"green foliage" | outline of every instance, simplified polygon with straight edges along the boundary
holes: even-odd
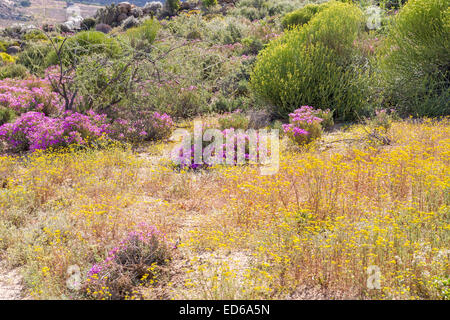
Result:
[[[204,7],[209,8],[217,5],[218,4],[217,0],[202,0],[202,3]]]
[[[321,11],[328,7],[328,2],[323,4],[309,4],[302,8],[288,13],[283,17],[282,22],[283,27],[286,28],[292,27],[297,25],[301,26],[308,23],[313,17],[315,15]]]
[[[404,115],[411,114],[415,116],[440,116],[450,114],[450,108],[449,104],[450,98],[450,51],[449,47],[450,39],[450,0],[410,0],[400,11],[394,21],[394,25],[390,31],[383,54],[382,61],[383,78],[386,88],[386,102],[397,108],[400,113]]]
[[[180,7],[180,0],[167,0],[166,2],[169,15],[175,15],[178,11]]]
[[[0,42],[0,52],[6,52],[7,48],[7,44],[5,42],[1,41]]]
[[[250,122],[248,117],[244,114],[239,111],[241,110],[235,110],[237,111],[231,113],[225,114],[219,117],[218,119],[219,127],[221,130],[230,129],[230,128],[247,130]]]
[[[120,101],[126,97],[128,86],[128,80],[131,76],[131,70],[125,66],[129,60],[123,59],[110,59],[106,54],[95,53],[81,60],[77,67],[74,83],[79,94],[79,102],[77,107],[79,112],[83,112],[91,109],[100,112],[105,112],[106,108],[115,102]],[[114,82],[113,79],[119,79]]]
[[[355,63],[355,50],[353,44],[361,29],[363,18],[362,11],[353,5],[335,2],[330,4],[328,8],[317,14],[308,24],[301,28],[297,27],[285,33],[285,35],[272,42],[260,53],[251,78],[251,86],[260,97],[273,106],[275,115],[285,119],[298,105],[313,105],[323,109],[330,108],[336,117],[344,119],[352,119],[363,106],[364,94],[364,72]]]
[[[94,28],[96,24],[96,20],[94,19],[95,18],[90,17],[83,19],[83,21],[81,23],[81,29],[85,31],[89,30]]]
[[[304,4],[304,0],[241,0],[236,4],[236,8],[233,10],[233,14],[235,15],[244,17],[252,21],[257,20],[263,19],[270,16],[281,15],[294,10],[303,6]]]
[[[27,69],[25,66],[18,64],[8,64],[1,67],[0,68],[0,80],[7,78],[15,78],[24,79],[27,75]]]
[[[154,19],[146,19],[140,26],[131,28],[126,31],[127,36],[133,44],[138,44],[136,43],[142,42],[146,45],[153,43],[156,38],[160,26],[158,21]]]
[[[91,55],[95,53],[101,53],[111,57],[119,57],[122,50],[117,40],[99,31],[83,31],[63,42],[58,43],[59,49],[62,45],[61,58],[64,64],[72,64],[79,60],[83,56]],[[53,65],[58,64],[58,56],[54,49],[47,57],[49,65]]]
[[[25,66],[30,72],[34,74],[41,75],[48,66],[49,65],[46,58],[52,49],[52,47],[49,43],[45,42],[40,42],[36,43],[29,43],[25,50],[19,53],[17,63]]]
[[[16,115],[14,111],[8,108],[6,108],[2,106],[0,106],[0,125],[2,125],[6,123],[11,122],[15,119]]]
[[[43,32],[42,31],[33,29],[26,33],[22,38],[27,41],[43,40],[47,40],[47,38]]]

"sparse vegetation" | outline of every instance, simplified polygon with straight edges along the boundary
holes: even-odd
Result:
[[[48,25],[42,30],[11,27],[2,30],[0,41],[0,259],[10,268],[19,267],[25,295],[38,299],[449,299],[450,126],[448,62],[449,0],[357,1],[256,0],[183,2],[173,0],[136,9],[128,4],[106,6],[69,33]],[[368,287],[368,270],[379,269],[379,288]],[[277,162],[274,172],[267,171],[265,156]],[[221,161],[197,163],[198,154]],[[272,129],[273,138],[268,148],[264,131]],[[186,147],[179,140],[194,142]]]

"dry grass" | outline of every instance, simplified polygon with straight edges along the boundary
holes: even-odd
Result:
[[[280,173],[272,176],[260,176],[256,167],[223,167],[201,172],[175,172],[164,164],[171,146],[163,144],[149,146],[145,152],[138,153],[116,146],[101,150],[30,154],[24,158],[0,157],[0,246],[10,266],[23,266],[26,287],[35,298],[86,298],[85,292],[69,290],[66,285],[68,266],[79,265],[83,278],[93,264],[105,258],[106,253],[141,222],[153,224],[163,231],[171,244],[177,243],[169,276],[156,284],[137,288],[144,298],[187,299],[290,298],[426,299],[448,297],[449,257],[449,164],[450,128],[448,120],[437,122],[426,120],[421,123],[395,122],[389,132],[392,144],[387,146],[365,143],[349,143],[344,139],[364,137],[366,133],[361,126],[355,126],[346,131],[325,136],[322,142],[300,153],[285,147],[281,154]],[[377,265],[381,272],[381,290],[367,288],[367,267]]]

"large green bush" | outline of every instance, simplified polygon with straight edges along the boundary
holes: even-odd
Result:
[[[450,0],[410,0],[400,11],[394,21],[394,25],[390,31],[383,54],[382,61],[383,80],[385,81],[387,102],[397,107],[399,112],[404,115],[423,116],[438,116],[450,114],[450,88],[449,84],[450,78]]]
[[[288,13],[283,17],[282,22],[283,27],[286,28],[293,27],[299,25],[301,26],[308,23],[313,17],[315,15],[324,9],[328,7],[328,2],[323,4],[309,4],[302,8],[293,11]]]
[[[287,32],[281,37],[270,43],[268,47],[261,52],[252,74],[251,85],[256,94],[274,107],[274,112],[278,117],[287,118],[289,113],[301,105],[310,105],[323,109],[333,109],[336,117],[344,119],[352,119],[364,105],[365,94],[361,79],[364,73],[356,66],[354,43],[362,27],[363,14],[355,5],[333,2],[324,10],[316,15],[308,24],[301,28],[297,27]]]
[[[61,51],[61,60],[66,64],[71,64],[73,63],[82,56],[91,55],[95,53],[101,53],[111,57],[119,57],[122,50],[120,44],[113,38],[99,31],[82,31],[64,42],[60,42],[58,45],[63,47]],[[49,65],[54,65],[59,63],[55,50],[52,50],[47,57]]]
[[[31,73],[35,74],[42,75],[44,71],[48,66],[48,62],[46,58],[52,49],[52,46],[47,42],[42,41],[40,42],[27,44],[27,46],[25,50],[19,53],[17,63],[24,65]]]
[[[27,69],[25,66],[18,64],[7,64],[5,65],[0,67],[0,80],[7,78],[15,78],[24,79],[27,75]]]

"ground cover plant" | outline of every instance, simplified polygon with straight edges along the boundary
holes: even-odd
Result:
[[[450,213],[450,124],[448,63],[449,0],[365,1],[240,0],[233,1],[171,1],[151,12],[134,7],[133,24],[118,22],[118,6],[108,6],[82,24],[81,30],[67,30],[59,26],[28,29],[6,28],[0,34],[0,257],[0,274],[14,269],[20,280],[20,294],[11,298],[111,300],[166,299],[450,299]],[[217,156],[218,162],[197,163],[193,152],[199,150],[201,155]],[[179,141],[186,136],[193,137],[186,153]],[[267,171],[264,155],[273,161],[275,171]]]

